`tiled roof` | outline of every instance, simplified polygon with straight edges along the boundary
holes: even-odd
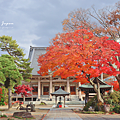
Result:
[[[36,72],[39,70],[38,62],[37,61],[40,55],[47,53],[46,52],[46,48],[48,47],[34,47],[30,46],[29,57],[27,58],[31,59],[28,61],[31,62],[30,67],[35,69],[32,70],[32,75],[40,75]]]
[[[63,96],[71,94],[67,92],[63,90],[62,90],[61,86],[58,90],[50,94],[52,95],[59,96]]]

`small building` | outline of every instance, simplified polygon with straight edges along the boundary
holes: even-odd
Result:
[[[92,85],[88,84],[89,85],[82,84],[84,85],[79,86],[79,90],[82,91],[84,91],[85,95],[85,105],[88,101],[90,96],[90,93],[95,93],[96,95],[96,93]],[[100,87],[100,93],[104,94],[106,92],[104,91],[109,91],[113,92],[113,87],[107,84],[98,77],[97,77],[92,81],[97,84],[97,79],[99,81]]]

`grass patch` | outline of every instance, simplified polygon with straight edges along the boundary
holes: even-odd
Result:
[[[79,113],[86,114],[105,114],[105,112],[101,111],[82,111]]]
[[[9,118],[6,120],[15,120],[10,118]]]
[[[9,109],[0,109],[0,111],[7,111]]]
[[[15,118],[22,119],[24,118],[16,116],[15,117]]]
[[[24,118],[16,116],[13,118],[16,118],[26,120],[31,120],[36,119],[34,117],[28,118]]]

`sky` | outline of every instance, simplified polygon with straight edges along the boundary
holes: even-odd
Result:
[[[115,4],[115,3],[119,1],[120,0],[0,0],[0,36],[5,35],[12,36],[13,40],[16,40],[20,47],[24,49],[24,53],[27,55],[24,57],[28,58],[29,50],[30,46],[37,47],[48,47],[50,44],[50,40],[55,37],[55,34],[63,32],[62,28],[62,21],[67,18],[69,13],[80,8],[86,8],[84,9],[90,8],[93,4],[96,9],[101,9],[106,6],[110,6]],[[6,54],[1,52],[0,52],[0,54]]]

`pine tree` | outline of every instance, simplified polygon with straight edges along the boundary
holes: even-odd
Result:
[[[28,82],[29,82],[31,77],[31,73],[33,68],[30,68],[30,63],[29,61],[28,63],[29,59],[25,59],[24,57],[25,55],[23,51],[24,50],[20,48],[16,41],[17,40],[13,40],[12,37],[8,36],[3,36],[1,37],[0,38],[0,45],[1,51],[6,51],[9,55],[13,57],[14,61],[17,66],[19,71],[22,75],[23,79]]]
[[[20,85],[22,80],[23,80],[22,74],[20,73],[14,62],[14,60],[12,56],[8,55],[2,55],[0,58],[0,82],[4,84],[5,87],[9,89],[9,93],[8,104],[9,109],[11,106],[11,88],[12,90],[15,85]]]

